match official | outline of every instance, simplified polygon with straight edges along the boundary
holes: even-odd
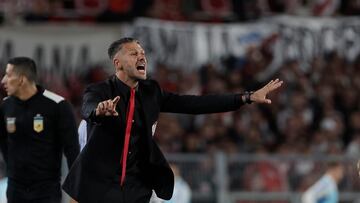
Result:
[[[60,186],[61,172],[61,164],[63,151],[65,155],[69,169],[79,153],[79,144],[77,136],[77,129],[74,115],[71,106],[63,97],[51,92],[36,84],[36,64],[32,59],[25,57],[16,57],[9,60],[6,68],[6,72],[1,82],[8,96],[3,101],[0,107],[0,147],[7,164],[8,186],[7,193],[8,203],[61,203],[61,190]]]

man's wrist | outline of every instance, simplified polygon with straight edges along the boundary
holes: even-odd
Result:
[[[241,98],[242,98],[243,103],[250,104],[254,101],[251,100],[251,96],[254,92],[252,91],[245,91],[242,96]]]

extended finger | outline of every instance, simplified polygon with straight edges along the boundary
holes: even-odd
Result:
[[[272,84],[269,88],[269,91],[272,91],[280,87],[283,83],[283,81],[280,81],[278,80]]]
[[[267,92],[269,92],[271,87],[275,81],[279,80],[277,79],[275,80],[271,80],[261,89],[263,89]]]
[[[115,97],[112,101],[113,105],[112,109],[112,113],[118,115],[117,111],[116,113],[116,108],[117,104],[120,99],[120,96]]]
[[[277,79],[273,80],[270,81],[266,86],[270,87],[271,86],[279,82],[279,81],[278,77]]]
[[[120,99],[120,96],[116,96],[112,101],[112,102],[114,105],[115,107]]]
[[[272,80],[268,82],[264,87],[267,87],[271,85],[274,81],[275,80]]]

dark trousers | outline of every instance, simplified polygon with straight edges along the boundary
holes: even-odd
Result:
[[[26,184],[22,183],[9,179],[8,184],[7,193],[7,197],[8,203],[61,203],[61,198],[62,200],[61,194],[60,183],[56,181],[49,181],[39,182],[31,184],[26,183]]]
[[[152,191],[144,182],[137,178],[131,177],[126,177],[125,181],[124,186],[120,186],[119,181],[115,180],[112,184],[108,191],[106,193],[102,201],[100,202],[105,203],[148,203],[150,200],[152,193]]]

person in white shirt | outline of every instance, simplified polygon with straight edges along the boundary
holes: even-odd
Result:
[[[175,181],[173,197],[169,200],[164,202],[169,203],[190,203],[191,201],[191,190],[187,182],[181,176],[179,168],[174,164],[170,164],[170,166],[172,170],[174,173]]]
[[[170,166],[174,174],[175,179],[174,190],[173,195],[171,199],[166,201],[161,199],[157,197],[155,193],[153,191],[153,195],[150,201],[150,203],[190,203],[191,201],[191,194],[192,196],[191,190],[188,184],[182,177],[180,173],[180,171],[177,165],[173,164],[170,164]]]
[[[7,201],[6,195],[7,185],[7,177],[4,177],[0,179],[0,203],[6,203]]]
[[[332,162],[334,163],[330,163],[326,172],[321,178],[308,189],[304,192],[301,198],[301,202],[304,203],[335,203],[339,202],[339,196],[338,185],[339,183],[342,179],[344,175],[344,166],[337,162]]]
[[[81,120],[80,125],[79,123],[78,131],[79,137],[80,151],[82,151],[82,150],[85,146],[87,142],[87,124],[85,120]]]

